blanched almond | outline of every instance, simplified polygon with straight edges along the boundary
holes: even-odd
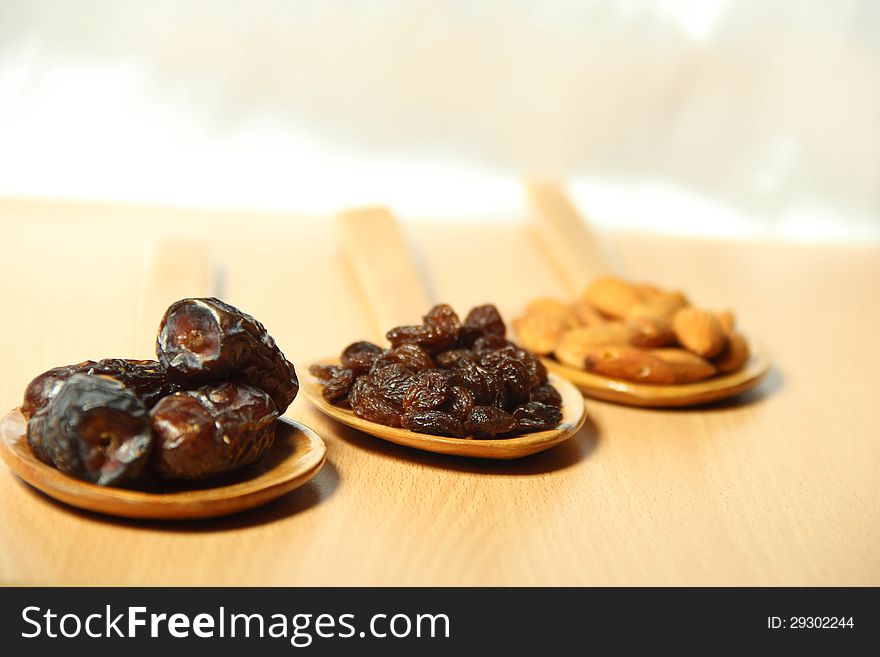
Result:
[[[686,307],[675,313],[672,325],[676,336],[681,345],[693,352],[706,358],[710,358],[717,355],[725,348],[727,340],[724,330],[714,313],[693,307]]]
[[[555,349],[554,354],[559,361],[572,367],[583,369],[585,357],[590,348],[599,345],[615,344],[624,345],[628,344],[632,334],[632,330],[621,322],[606,322],[606,323],[590,327],[571,330],[564,334]]]
[[[604,323],[608,320],[596,310],[584,297],[574,302],[571,306],[571,310],[578,319],[581,325],[588,327]]]
[[[577,328],[581,323],[575,313],[565,304],[557,300],[550,298],[537,298],[530,302],[525,310],[525,315],[545,315],[558,318],[565,324],[566,328]]]
[[[650,348],[666,347],[675,343],[676,339],[669,319],[647,316],[641,316],[628,319],[626,325],[631,328],[633,332],[629,342],[635,346]]]
[[[670,365],[673,369],[675,374],[675,383],[689,383],[703,380],[716,373],[716,368],[708,361],[697,355],[683,349],[669,348],[651,350],[651,353]]]
[[[607,316],[618,319],[625,318],[632,307],[644,300],[637,288],[629,283],[619,278],[610,276],[604,276],[596,279],[586,290],[584,296],[598,311]]]
[[[513,326],[521,346],[537,355],[546,355],[552,353],[567,329],[565,322],[557,316],[545,314],[530,314],[513,320]]]
[[[675,370],[672,366],[650,352],[634,347],[613,345],[591,347],[585,354],[584,365],[587,370],[611,377],[640,382],[662,384],[670,384],[675,382]]]
[[[714,363],[720,373],[728,373],[736,371],[740,369],[745,365],[749,358],[750,354],[748,343],[742,334],[734,331],[729,334],[726,348],[714,359]]]

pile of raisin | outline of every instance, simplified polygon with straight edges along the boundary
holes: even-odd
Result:
[[[392,328],[386,335],[391,347],[386,349],[369,342],[356,342],[343,349],[339,365],[314,365],[309,371],[323,384],[322,395],[331,404],[348,408],[363,419],[420,433],[461,438],[487,439],[502,438],[556,427],[562,419],[560,394],[547,381],[547,370],[536,356],[506,340],[506,326],[493,304],[474,307],[462,322],[450,306],[442,304],[434,307],[424,316],[422,324]]]
[[[227,473],[256,461],[273,445],[276,419],[283,414],[298,393],[299,383],[293,366],[285,357],[261,323],[238,309],[215,298],[191,299],[176,301],[166,312],[158,330],[157,360],[107,359],[54,368],[36,377],[26,388],[21,411],[28,420],[28,441],[34,456],[68,474],[100,485],[122,485],[140,481],[149,475],[165,479],[197,480]]]

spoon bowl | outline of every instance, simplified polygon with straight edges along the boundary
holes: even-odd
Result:
[[[274,445],[255,463],[229,475],[204,482],[179,482],[149,481],[140,490],[100,486],[71,477],[40,461],[33,455],[27,441],[27,420],[16,408],[0,420],[0,455],[12,471],[24,481],[52,498],[81,509],[121,517],[147,519],[189,519],[221,516],[239,512],[265,504],[304,484],[318,472],[324,463],[326,451],[324,443],[311,429],[297,422],[282,418],[277,422]]]
[[[326,401],[322,395],[322,384],[310,374],[302,383],[301,391],[309,401],[325,414],[348,426],[390,442],[430,452],[468,457],[505,460],[525,457],[553,447],[572,437],[583,427],[587,417],[583,397],[576,387],[561,377],[550,374],[549,381],[561,395],[563,403],[562,409],[563,417],[560,425],[553,429],[528,433],[509,438],[485,440],[458,438],[418,433],[369,421],[359,417],[350,410],[336,406]],[[339,364],[337,359],[326,359],[318,364]]]
[[[542,358],[548,370],[566,379],[577,387],[583,394],[592,398],[634,406],[661,408],[670,408],[700,405],[733,397],[757,386],[770,371],[770,359],[753,342],[749,341],[751,355],[747,363],[739,370],[693,383],[668,385],[641,383],[612,378],[563,364],[552,358]]]

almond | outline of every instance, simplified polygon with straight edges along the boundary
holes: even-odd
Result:
[[[581,369],[584,369],[584,359],[590,348],[599,345],[627,345],[632,335],[632,330],[621,322],[606,322],[606,323],[586,328],[575,329],[565,333],[553,353],[559,361],[567,365]]]
[[[635,286],[621,279],[610,276],[604,276],[596,279],[586,290],[584,296],[590,304],[605,316],[620,319],[624,318],[633,306],[644,301],[642,295]]]
[[[566,328],[576,328],[582,324],[576,314],[565,304],[557,300],[550,298],[537,298],[529,303],[525,310],[525,315],[545,315],[557,318],[564,322]]]
[[[594,346],[585,353],[584,365],[587,370],[611,377],[646,383],[667,384],[674,383],[676,378],[675,369],[671,365],[649,352],[635,347],[615,345]]]
[[[735,314],[729,310],[725,310],[716,314],[718,320],[725,332],[725,333],[730,334],[733,330],[735,326]]]
[[[674,344],[676,340],[670,321],[664,318],[642,316],[627,320],[626,324],[633,332],[629,342],[634,346],[652,348],[664,347]]]
[[[513,326],[521,346],[537,355],[546,355],[552,353],[567,329],[565,322],[557,316],[546,314],[531,314],[513,320]]]
[[[676,336],[681,345],[693,352],[706,358],[710,358],[720,353],[725,347],[727,340],[724,330],[714,313],[693,307],[688,307],[678,310],[673,318],[672,326]]]
[[[690,305],[684,295],[678,292],[664,293],[645,302],[637,304],[631,307],[627,315],[628,318],[645,317],[654,317],[669,320],[671,320],[678,310]]]
[[[581,298],[573,303],[570,308],[579,321],[582,326],[588,327],[607,322],[605,317],[598,312],[585,298]]]
[[[714,359],[714,363],[720,373],[728,373],[736,371],[740,369],[745,365],[749,358],[750,354],[748,343],[742,334],[734,331],[729,334],[726,348]]]
[[[666,349],[655,349],[650,352],[671,366],[675,374],[675,383],[689,383],[703,380],[715,374],[717,370],[713,364],[697,355],[683,349],[673,348]]]

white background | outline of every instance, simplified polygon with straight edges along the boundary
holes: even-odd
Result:
[[[331,212],[352,204],[386,202],[406,218],[517,219],[527,213],[518,182],[521,174],[566,178],[579,204],[598,224],[657,231],[816,241],[880,241],[880,2],[869,0],[552,0],[264,1],[0,0],[0,195],[115,200],[190,206]]]

